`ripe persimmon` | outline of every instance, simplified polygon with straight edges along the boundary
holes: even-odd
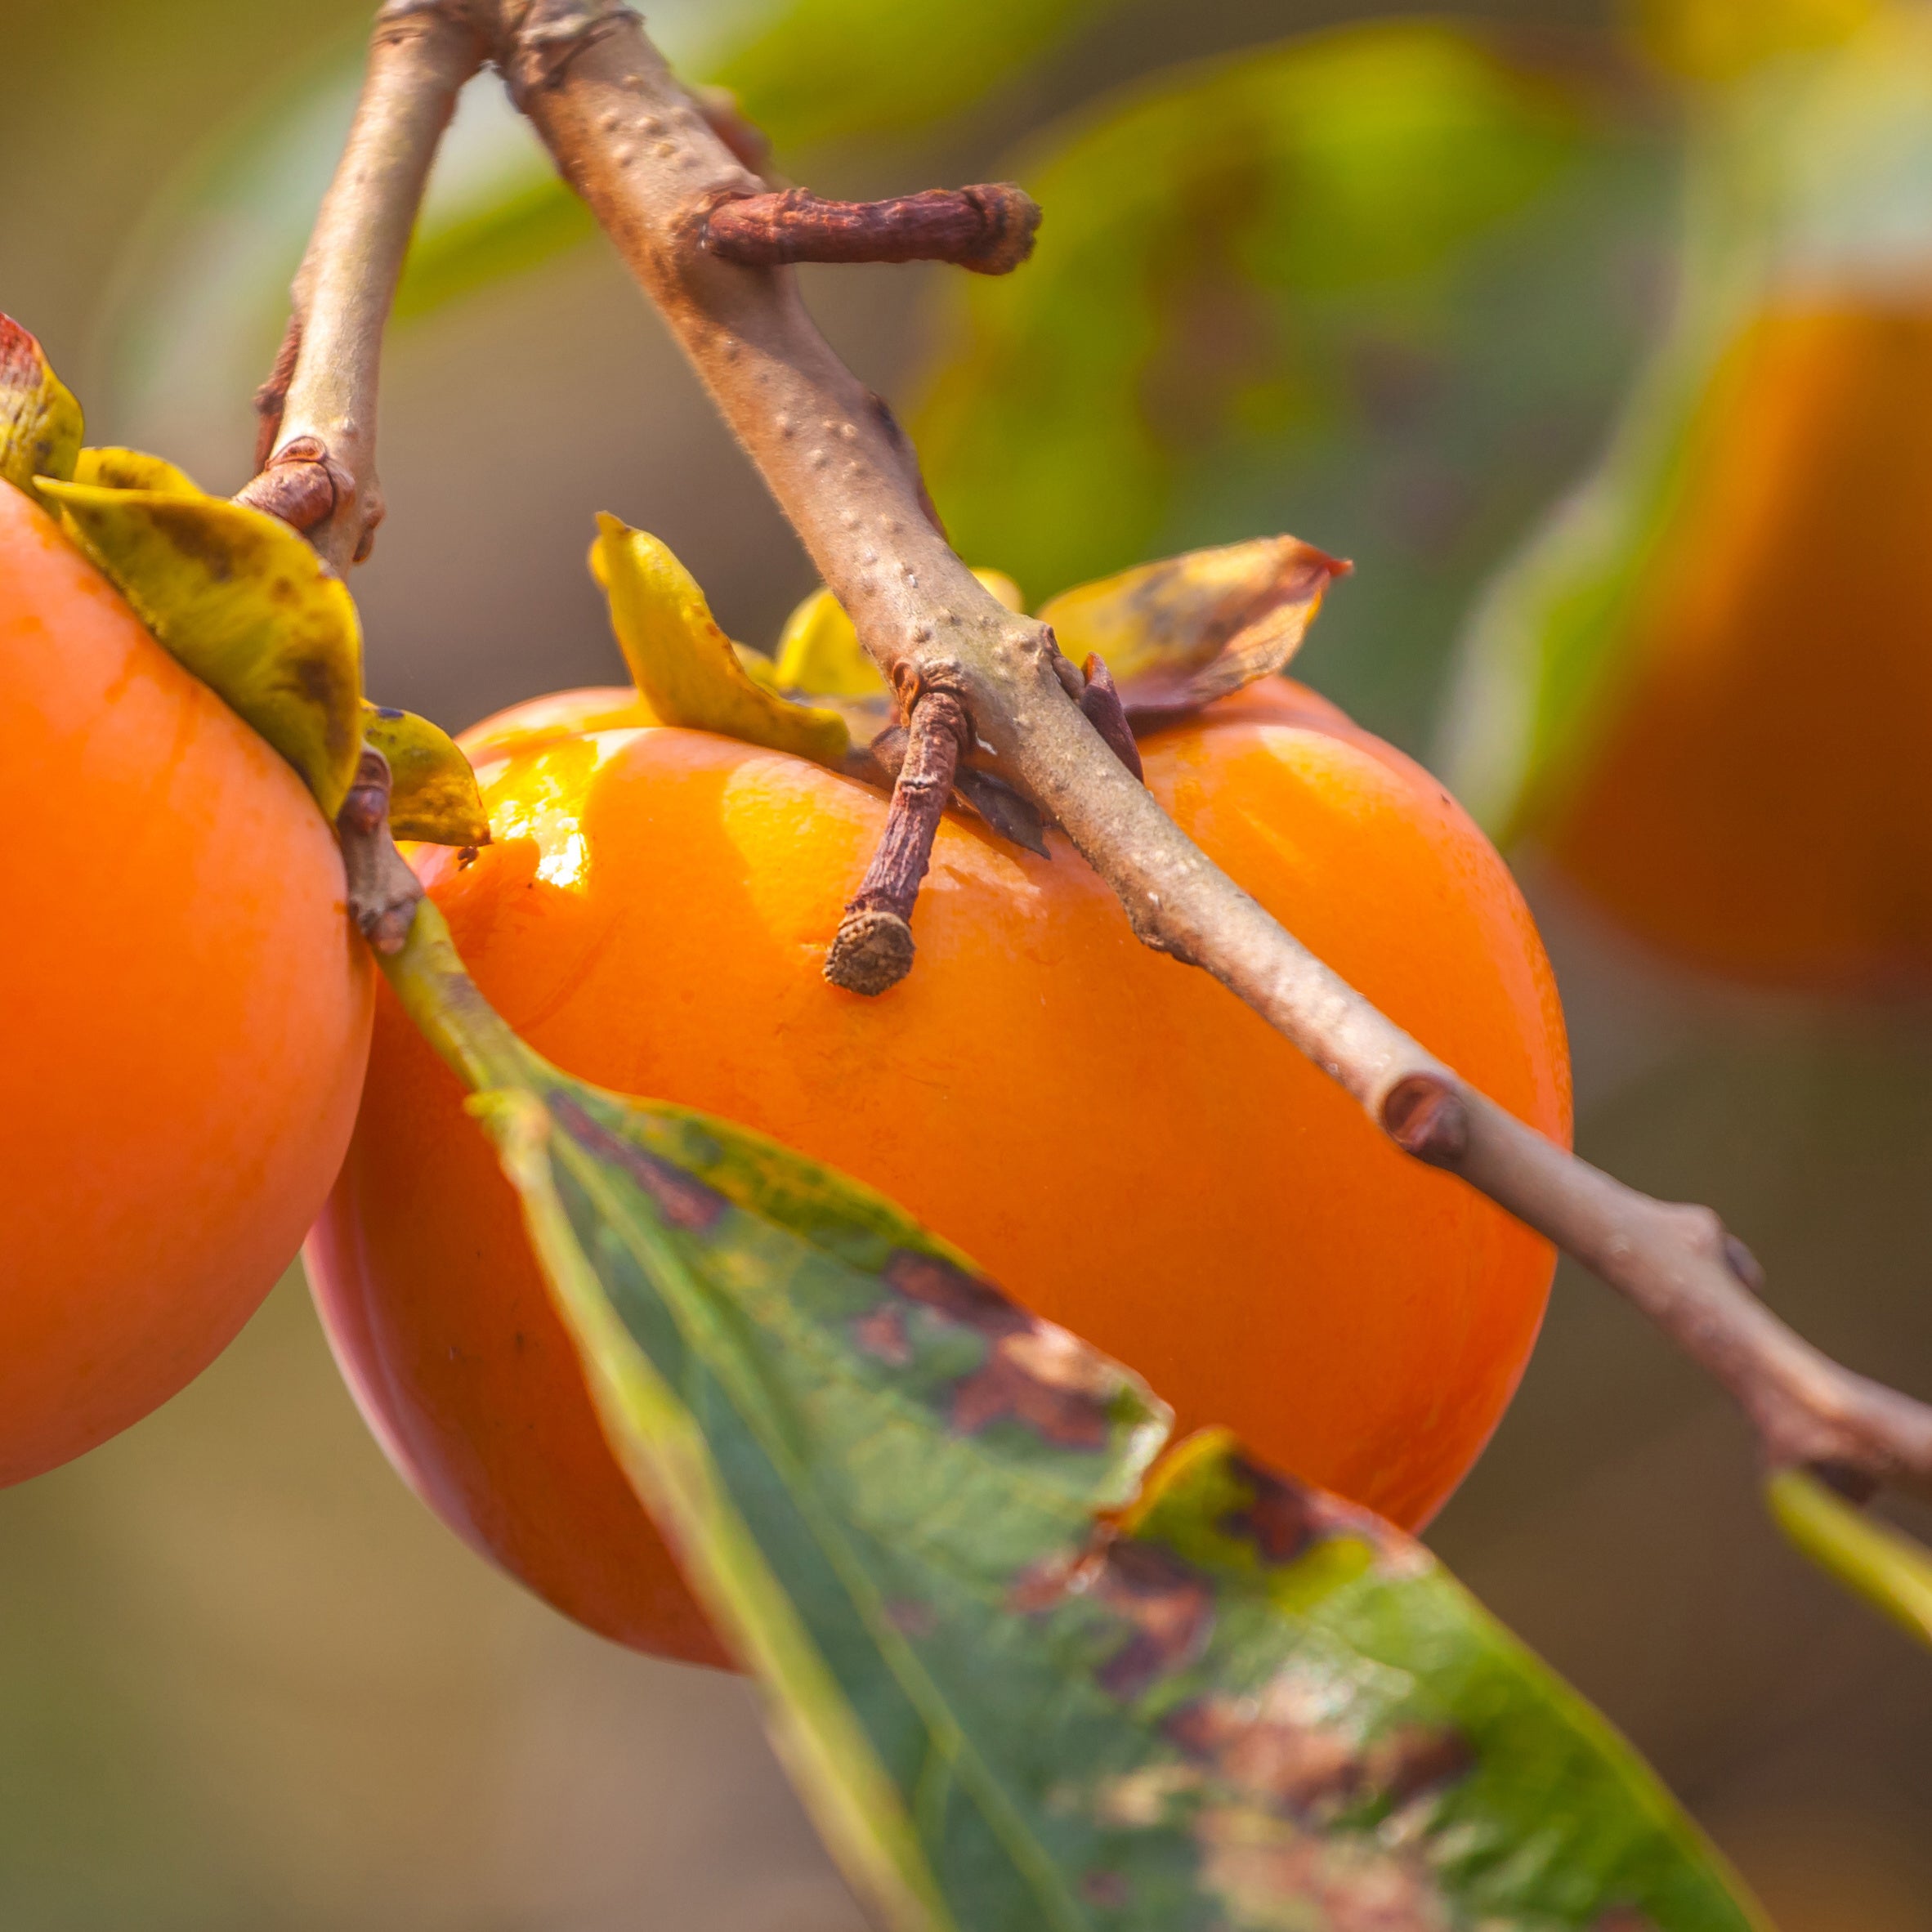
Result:
[[[10,482],[0,483],[0,819],[8,828],[0,1008],[7,1017],[0,1111],[0,1484],[22,1480],[81,1453],[140,1418],[184,1385],[232,1338],[289,1261],[334,1174],[353,1125],[372,1011],[373,972],[345,913],[342,866],[331,830],[297,773],[210,689],[172,659],[47,513]]]
[[[1730,350],[1695,429],[1679,510],[1648,577],[1621,688],[1612,695],[1608,722],[1544,830],[1552,856],[1586,894],[1639,937],[1685,962],[1750,982],[1829,991],[1920,990],[1932,985],[1932,778],[1921,725],[1932,697],[1932,556],[1921,525],[1932,493],[1932,310],[1906,302],[1888,308],[1869,303],[1782,307],[1764,315]]]
[[[628,691],[553,696],[503,714],[469,733],[495,841],[470,863],[432,852],[415,861],[484,993],[528,1043],[577,1076],[742,1120],[882,1189],[966,1251],[1022,1300],[1138,1368],[1190,1424],[1228,1423],[1261,1455],[1411,1526],[1428,1518],[1469,1466],[1507,1403],[1536,1333],[1552,1271],[1549,1246],[1459,1182],[1407,1161],[1313,1065],[1205,976],[1141,947],[1110,892],[1059,839],[1049,863],[949,815],[918,910],[916,970],[876,1002],[828,987],[820,965],[888,809],[878,792],[812,763],[700,731],[654,726]],[[342,1176],[306,1251],[323,1321],[364,1411],[404,1474],[456,1530],[571,1616],[642,1649],[715,1662],[722,1653],[607,1450],[490,1147],[463,1111],[462,1090],[383,989],[362,1114]],[[1210,853],[1395,1017],[1520,1116],[1557,1138],[1568,1131],[1568,1065],[1561,1019],[1539,938],[1506,869],[1437,782],[1310,692],[1274,678],[1143,742],[1148,784]]]

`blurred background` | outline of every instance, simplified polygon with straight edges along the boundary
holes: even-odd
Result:
[[[1283,529],[1354,559],[1297,672],[1463,787],[1509,846],[1547,932],[1574,1031],[1581,1150],[1639,1187],[1715,1204],[1764,1261],[1779,1312],[1850,1364],[1932,1396],[1932,1046],[1922,883],[1908,778],[1932,687],[1932,595],[1909,596],[1932,501],[1932,47],[1920,8],[1841,0],[1519,0],[1388,21],[1340,0],[664,0],[651,27],[687,75],[734,87],[789,176],[849,196],[1015,177],[1047,208],[1036,260],[1004,283],[891,268],[807,274],[807,297],[834,343],[915,430],[937,499],[968,561],[1011,570],[1033,599],[1144,557]],[[293,1271],[216,1368],[152,1419],[74,1465],[0,1495],[0,1921],[11,1932],[400,1932],[856,1931],[861,1921],[783,1785],[739,1683],[628,1655],[566,1625],[458,1545],[401,1487],[356,1420]],[[1759,1888],[1785,1932],[1932,1932],[1932,1661],[1787,1555],[1759,1513],[1747,1438],[1722,1401],[1604,1291],[1566,1268],[1519,1401],[1429,1541],[1495,1610],[1626,1729]],[[733,635],[767,646],[812,572],[668,341],[486,78],[467,96],[426,213],[385,373],[380,457],[391,515],[357,585],[373,694],[458,728],[518,696],[619,674],[584,552],[602,508],[659,534],[691,566]],[[153,448],[222,490],[248,473],[251,391],[274,353],[290,275],[355,96],[364,0],[0,0],[8,103],[0,123],[0,306],[34,329],[90,412],[90,440]],[[1709,747],[1755,719],[1681,840],[1645,832],[1644,744]],[[1678,860],[1693,843],[1716,879],[1772,877],[1817,944],[1745,932]],[[1660,906],[1589,860],[1605,825],[1678,898]],[[1796,361],[1758,349],[1791,315],[1835,319]],[[1702,628],[1684,643],[1657,601],[1694,578]],[[1861,587],[1834,628],[1831,571]]]

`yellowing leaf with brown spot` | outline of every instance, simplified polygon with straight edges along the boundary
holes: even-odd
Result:
[[[36,338],[10,318],[0,313],[0,478],[31,493],[36,478],[71,475],[83,433],[83,414],[74,398],[53,373]]]
[[[338,812],[353,776],[362,740],[361,645],[359,620],[350,593],[299,534],[277,518],[230,502],[164,488],[132,490],[42,480],[41,495],[60,509],[69,534],[119,590],[159,643],[265,738],[300,773],[329,820]]]
[[[1289,535],[1277,536],[1198,551],[1136,568],[1066,592],[1049,602],[1038,615],[1053,628],[1062,652],[1077,664],[1095,653],[1107,664],[1130,718],[1138,722],[1185,714],[1281,669],[1298,650],[1332,579],[1351,566]]]

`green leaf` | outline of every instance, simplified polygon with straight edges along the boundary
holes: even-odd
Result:
[[[836,712],[789,703],[753,678],[713,618],[701,590],[668,548],[647,534],[632,530],[615,517],[602,513],[591,556],[592,570],[609,598],[612,626],[641,696],[663,723],[711,731],[839,767],[850,742],[846,722]]]
[[[1755,324],[1778,313],[1897,308],[1901,291],[1922,287],[1932,252],[1932,16],[1915,7],[1887,9],[1855,40],[1809,60],[1786,60],[1699,97],[1675,308],[1666,334],[1632,391],[1601,463],[1559,504],[1489,588],[1468,625],[1439,761],[1464,800],[1498,838],[1514,838],[1562,810],[1642,653],[1645,600],[1676,531],[1687,528],[1722,471],[1727,370]],[[1752,489],[1772,481],[1760,463]]]
[[[1299,649],[1333,579],[1351,566],[1286,535],[1220,547],[1150,564],[1061,593],[1038,613],[1053,628],[1062,651],[1077,664],[1095,652],[1106,662],[1130,720],[1136,722],[1187,713],[1283,669]]]
[[[975,101],[1014,70],[1030,65],[1108,10],[1114,0],[980,0],[968,7],[951,0],[794,0],[749,40],[725,57],[711,78],[735,92],[748,116],[783,150],[830,139],[921,128]]]
[[[35,338],[9,317],[0,313],[0,478],[30,494],[36,477],[65,478],[72,475],[83,433],[83,414],[74,398],[54,373]]]
[[[120,592],[163,647],[219,695],[296,768],[332,822],[353,778],[362,739],[360,624],[349,593],[299,534],[277,518],[224,499],[181,494],[177,487],[120,489],[98,483],[42,481],[40,494],[60,508],[69,534]]]
[[[1157,557],[1288,528],[1356,561],[1359,575],[1331,603],[1303,657],[1304,673],[1375,729],[1412,745],[1421,740],[1466,601],[1550,499],[1592,455],[1645,342],[1645,265],[1665,250],[1675,158],[1660,124],[1628,88],[1528,65],[1478,34],[1443,25],[1399,22],[1331,31],[1173,75],[1052,132],[1000,166],[1047,210],[1039,251],[1021,275],[948,281],[942,346],[914,425],[933,498],[964,552],[998,560],[1036,593],[1053,593]]]
[[[1129,1372],[1013,1305],[959,1256],[873,1192],[745,1130],[678,1107],[611,1095],[566,1077],[517,1041],[463,973],[435,906],[424,903],[405,950],[386,966],[407,1008],[478,1095],[617,1452],[765,1696],[776,1745],[850,1876],[894,1928],[1335,1932],[1371,1922],[1447,1932],[1742,1932],[1761,1923],[1720,1862],[1626,1744],[1481,1611],[1417,1544],[1361,1513],[1255,1466],[1222,1435],[1194,1439],[1146,1480],[1168,1429],[1166,1413]]]
[[[385,756],[391,776],[389,814],[391,831],[396,838],[456,847],[482,846],[490,841],[490,823],[473,769],[460,746],[436,725],[414,713],[364,703],[363,740]]]

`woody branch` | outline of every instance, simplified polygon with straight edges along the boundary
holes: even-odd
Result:
[[[492,24],[487,4],[455,0],[387,0],[377,16],[364,81],[351,132],[294,285],[292,320],[273,373],[258,396],[257,473],[236,499],[277,515],[307,534],[317,551],[338,570],[366,556],[383,509],[373,463],[377,387],[382,338],[433,158],[460,91],[487,56]]]
[[[898,810],[901,843],[928,840],[934,791],[957,743],[967,741],[1054,820],[1118,896],[1142,941],[1216,976],[1344,1088],[1400,1148],[1476,1187],[1625,1295],[1739,1401],[1772,1467],[1820,1469],[1853,1491],[1890,1483],[1932,1498],[1932,1409],[1841,1367],[1790,1330],[1761,1303],[1756,1263],[1707,1209],[1658,1203],[1574,1158],[1470,1087],[1304,947],[1174,826],[1115,748],[1102,670],[1068,664],[1046,627],[1004,610],[971,575],[928,517],[915,459],[890,418],[819,337],[776,251],[751,263],[707,243],[721,209],[761,198],[758,221],[783,226],[783,211],[671,75],[621,0],[497,0],[493,51],[515,96],[671,327],[895,691],[914,695],[943,693],[960,713],[931,718],[916,785]],[[351,503],[369,494],[374,357],[363,332],[387,306],[406,228],[340,177],[311,257],[297,313],[305,325],[284,437],[323,419],[317,396],[337,394],[360,433],[329,448],[347,473]],[[474,13],[462,0],[396,0],[383,21],[442,24],[370,83],[357,133],[440,125]],[[904,896],[920,852],[882,854],[880,886]],[[358,250],[342,238],[353,218],[390,239]],[[400,198],[409,169],[399,159],[382,178]],[[416,108],[385,96],[407,84],[422,93]],[[380,282],[380,307],[357,275]]]

